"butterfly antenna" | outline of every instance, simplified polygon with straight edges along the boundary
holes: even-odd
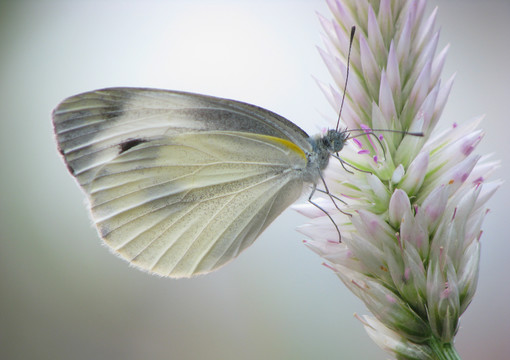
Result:
[[[341,117],[342,111],[344,104],[345,99],[348,80],[349,75],[350,63],[350,59],[352,46],[356,27],[352,25],[351,30],[349,48],[348,52],[346,70],[346,75],[343,94],[342,97],[339,113],[337,122],[336,129],[338,132]]]
[[[413,136],[422,137],[425,135],[423,132],[411,132],[402,130],[388,129],[379,129],[363,128],[360,128],[356,129],[349,129],[349,133],[352,132],[362,132],[362,133],[355,135],[349,135],[348,139],[351,139],[356,137],[363,136],[368,134],[372,134],[376,132],[386,132],[397,133],[405,135],[409,135]]]

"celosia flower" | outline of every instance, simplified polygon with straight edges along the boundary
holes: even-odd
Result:
[[[485,204],[499,186],[499,182],[487,182],[487,178],[498,162],[489,162],[473,152],[484,133],[477,127],[480,119],[456,123],[441,133],[434,132],[452,85],[453,77],[443,82],[440,77],[448,48],[436,52],[439,34],[435,29],[436,10],[425,17],[426,0],[327,0],[334,19],[320,18],[325,34],[325,50],[319,50],[335,82],[335,87],[320,84],[335,112],[339,110],[347,69],[346,64],[351,25],[357,28],[352,48],[350,74],[342,116],[343,123],[349,129],[390,129],[409,132],[423,132],[423,138],[400,133],[375,132],[380,140],[368,135],[358,136],[346,145],[340,156],[357,169],[349,172],[333,160],[325,176],[330,192],[348,202],[342,209],[351,216],[336,211],[328,196],[318,201],[333,218],[342,235],[340,243],[335,227],[328,217],[311,205],[301,206],[299,210],[313,219],[299,230],[311,238],[306,244],[321,256],[350,290],[364,302],[373,315],[364,317],[362,321],[371,337],[384,349],[401,359],[459,358],[452,344],[459,325],[459,318],[471,301],[476,290],[480,247],[481,225],[486,212]]]

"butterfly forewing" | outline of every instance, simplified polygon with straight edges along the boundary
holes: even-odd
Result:
[[[113,89],[82,94],[64,101],[54,112],[54,124],[60,149],[72,174],[76,177],[89,198],[93,218],[102,237],[108,245],[126,259],[141,268],[167,276],[180,277],[209,272],[231,260],[255,240],[258,235],[287,207],[300,196],[303,184],[302,170],[306,167],[306,156],[299,144],[305,142],[303,132],[282,122],[288,121],[266,110],[241,103],[197,95],[145,89]],[[268,114],[279,120],[265,122]],[[284,131],[277,130],[281,123]]]

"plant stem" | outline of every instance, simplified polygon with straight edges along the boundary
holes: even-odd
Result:
[[[438,360],[461,360],[461,358],[454,347],[452,343],[443,343],[435,338],[431,338],[429,345],[432,351]]]

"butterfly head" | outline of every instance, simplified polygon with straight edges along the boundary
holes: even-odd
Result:
[[[341,131],[330,129],[326,134],[319,139],[320,144],[319,147],[326,149],[330,153],[338,153],[343,149],[345,142],[348,138],[349,134],[345,131]]]
[[[311,169],[315,169],[313,173],[319,172],[327,167],[331,154],[339,152],[343,149],[345,142],[349,136],[348,132],[331,129],[324,135],[317,135],[308,139],[312,146],[312,152],[308,156],[308,167]]]

